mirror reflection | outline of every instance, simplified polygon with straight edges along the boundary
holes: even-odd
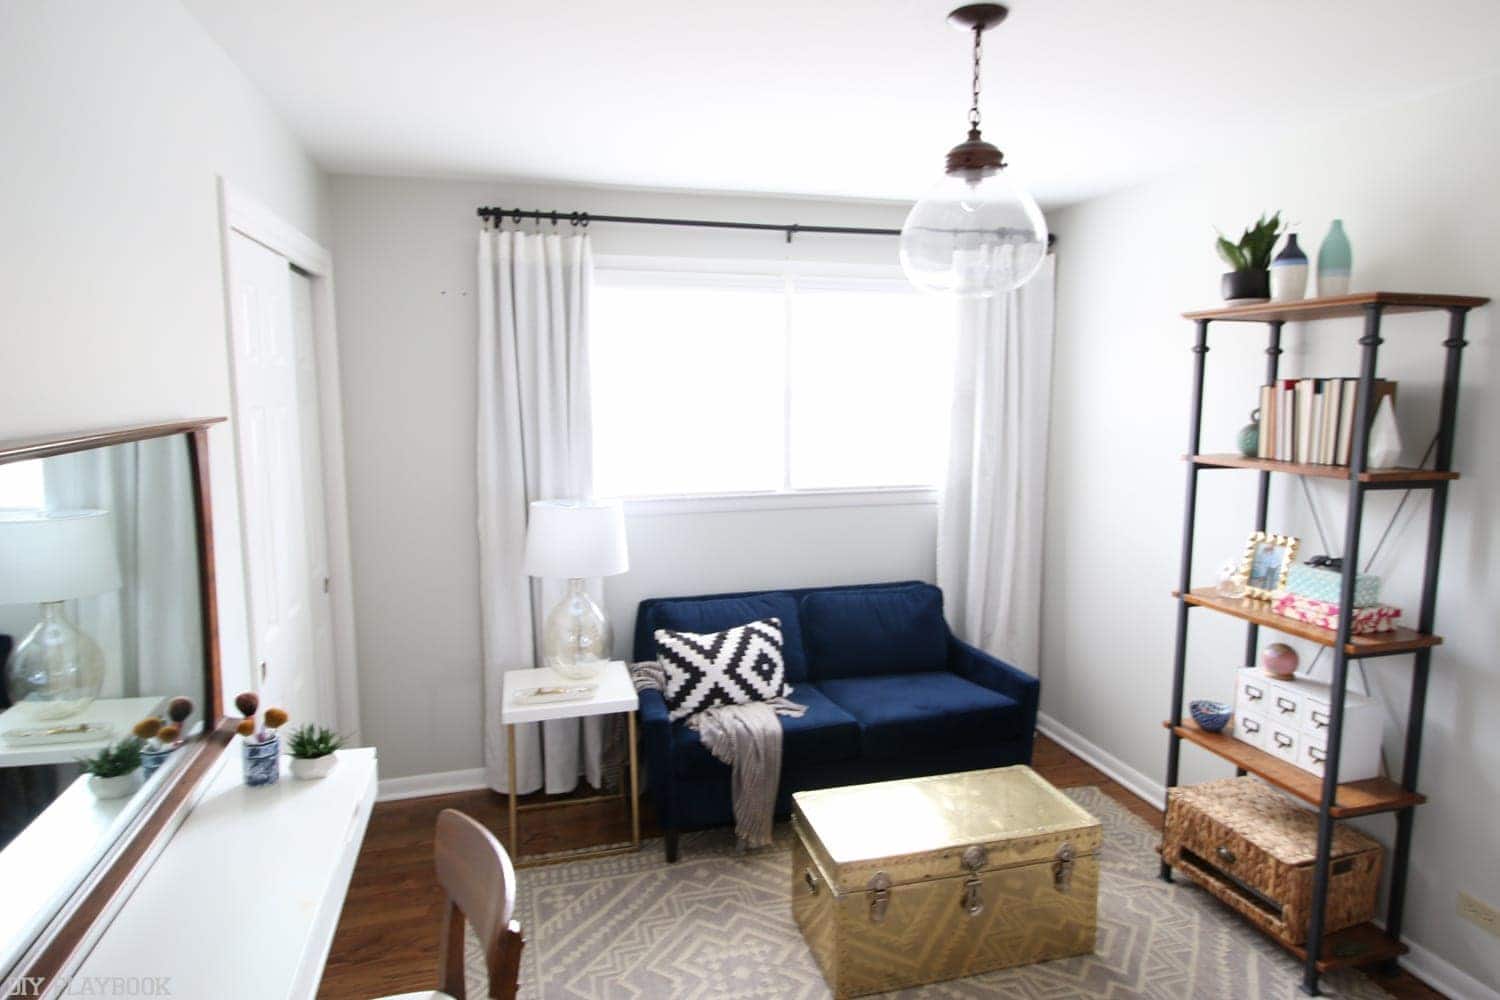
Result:
[[[175,752],[201,731],[207,680],[193,471],[187,435],[177,435],[0,465],[0,661],[5,664],[0,693],[0,883],[8,900],[0,913],[0,966],[13,959],[105,852],[166,772],[185,755]]]

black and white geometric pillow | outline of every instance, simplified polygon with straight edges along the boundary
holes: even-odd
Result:
[[[663,695],[673,722],[715,706],[771,700],[789,692],[785,679],[781,619],[769,618],[710,634],[660,629],[654,632],[659,661],[667,673],[667,688]]]

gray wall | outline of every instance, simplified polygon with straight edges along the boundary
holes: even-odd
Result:
[[[1138,773],[1139,785],[1163,780],[1175,612],[1170,592],[1176,584],[1193,327],[1179,313],[1215,304],[1220,265],[1212,252],[1213,226],[1236,233],[1263,210],[1282,209],[1313,256],[1333,217],[1343,217],[1354,248],[1354,288],[1500,295],[1500,203],[1493,165],[1500,152],[1499,81],[1348,119],[1341,127],[1266,142],[1256,136],[1208,164],[1059,212],[1054,223],[1062,234],[1050,471],[1042,711]],[[1500,987],[1500,946],[1455,914],[1459,888],[1500,906],[1500,866],[1491,865],[1500,797],[1500,677],[1493,654],[1498,611],[1494,498],[1500,471],[1494,435],[1500,424],[1500,368],[1493,305],[1470,318],[1455,462],[1464,475],[1451,492],[1437,627],[1448,641],[1434,654],[1422,780],[1432,802],[1418,811],[1407,926],[1410,937],[1491,988]],[[1433,433],[1446,318],[1432,315],[1389,319],[1381,352],[1381,374],[1400,380],[1398,415],[1410,462],[1417,460]],[[1264,327],[1219,326],[1211,333],[1203,450],[1231,452],[1263,373]],[[1211,583],[1218,565],[1241,550],[1253,523],[1254,475],[1213,471],[1201,477],[1195,581]],[[1187,696],[1227,698],[1243,649],[1243,626],[1204,611],[1193,614]],[[1287,326],[1281,372],[1287,375],[1357,375],[1359,321]],[[1384,595],[1415,619],[1428,504],[1415,494],[1373,569],[1385,579]],[[1322,551],[1299,486],[1283,477],[1273,491],[1269,527],[1300,536],[1307,556]],[[1411,661],[1398,657],[1369,664],[1369,680],[1395,717],[1404,719]],[[1344,494],[1337,484],[1319,481],[1311,492],[1335,550],[1342,545]],[[1230,773],[1230,767],[1190,747],[1184,751],[1187,782]],[[1366,556],[1398,499],[1385,494],[1368,503]],[[1389,845],[1395,823],[1384,816],[1363,824]],[[1386,758],[1399,767],[1399,732],[1390,722]]]
[[[85,0],[7,0],[0,7],[0,142],[6,163],[0,203],[6,238],[0,242],[0,356],[7,377],[0,398],[0,438],[6,439],[191,417],[228,416],[230,399],[216,178],[222,175],[313,237],[324,235],[323,176],[250,83],[175,0],[102,3]],[[232,436],[223,424],[211,434],[211,465],[226,690],[250,685]]]
[[[331,182],[358,641],[362,727],[366,739],[380,748],[383,778],[469,769],[482,764],[481,671],[475,480],[476,207],[485,203],[608,213],[899,227],[905,210],[892,205],[640,193],[627,191],[337,176]],[[628,521],[632,571],[606,582],[605,601],[621,656],[626,653],[636,605],[642,597],[763,587],[934,577],[936,509],[927,504],[733,510],[693,503],[633,505]],[[892,263],[896,246],[891,238],[800,237],[789,249],[780,235],[598,225],[593,230],[596,254],[807,259]]]

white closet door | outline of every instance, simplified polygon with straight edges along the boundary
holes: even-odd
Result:
[[[229,269],[235,418],[253,662],[263,704],[285,707],[295,723],[324,720],[321,708],[332,705],[332,646],[326,588],[327,554],[322,503],[317,395],[310,299],[306,279],[294,273],[286,259],[237,232],[231,234]]]

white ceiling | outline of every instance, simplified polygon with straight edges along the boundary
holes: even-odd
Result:
[[[510,178],[637,187],[903,199],[916,198],[940,173],[944,152],[965,135],[969,40],[943,22],[950,3],[901,0],[757,0],[751,4],[674,0],[540,2],[529,0],[183,0],[278,109],[321,164],[333,172]],[[1225,155],[1269,132],[1316,125],[1344,112],[1443,89],[1495,71],[1500,3],[1488,0],[1015,0],[1009,21],[986,37],[985,130],[1044,205],[1071,201],[1132,182],[1194,155]]]

